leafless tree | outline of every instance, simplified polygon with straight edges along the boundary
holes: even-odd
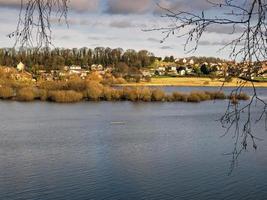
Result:
[[[52,44],[51,41],[51,20],[54,15],[59,19],[57,20],[67,19],[68,7],[68,0],[21,0],[21,4],[19,17],[16,30],[7,36],[11,38],[15,38],[15,46],[18,44],[23,47],[38,47],[36,48],[44,47],[48,47]]]
[[[187,52],[196,51],[203,35],[213,26],[231,27],[232,35],[235,37],[221,49],[230,49],[229,57],[234,60],[239,59],[242,64],[242,68],[238,74],[250,79],[255,75],[259,73],[259,69],[258,64],[266,60],[267,54],[267,23],[266,19],[267,15],[267,0],[207,0],[211,8],[200,12],[196,12],[181,10],[174,10],[170,7],[168,8],[158,5],[165,13],[162,17],[168,18],[171,22],[165,27],[157,27],[146,31],[161,31],[164,35],[162,42],[171,36],[184,37],[186,41],[184,47]],[[237,159],[241,153],[248,148],[248,144],[251,144],[252,148],[257,149],[256,140],[259,140],[252,131],[252,121],[258,122],[265,117],[265,123],[267,119],[267,103],[259,97],[257,91],[252,81],[253,90],[253,94],[250,100],[246,105],[242,105],[235,101],[235,96],[240,95],[244,88],[246,81],[240,81],[236,88],[232,90],[231,95],[233,97],[229,102],[225,114],[221,117],[220,121],[222,125],[226,130],[225,135],[233,132],[234,146],[234,150],[228,155],[231,155],[231,172],[237,164]],[[262,105],[262,110],[257,119],[252,119],[251,110],[254,103]],[[217,14],[213,14],[209,10],[213,10]],[[239,120],[244,117],[246,120]]]

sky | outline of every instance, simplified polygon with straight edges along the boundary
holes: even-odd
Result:
[[[185,38],[179,38],[172,36],[162,43],[159,42],[165,37],[160,31],[143,31],[160,27],[167,26],[172,22],[168,19],[161,16],[165,13],[158,5],[174,10],[176,9],[197,12],[209,9],[211,5],[205,0],[70,0],[68,18],[68,26],[55,18],[52,22],[52,28],[53,45],[57,47],[73,48],[88,47],[88,48],[103,47],[118,48],[139,50],[144,49],[148,50],[158,56],[168,56],[172,55],[178,58],[190,56],[211,56],[224,58],[228,58],[229,51],[218,51],[222,45],[228,42],[233,36],[225,28],[219,27],[211,27],[208,31],[202,38],[198,49],[196,52],[188,54],[184,51]],[[7,47],[13,47],[14,41],[6,36],[16,29],[19,13],[20,4],[21,0],[0,0],[0,48]]]

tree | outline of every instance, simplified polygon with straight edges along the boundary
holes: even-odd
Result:
[[[209,67],[205,64],[203,64],[202,66],[201,64],[200,70],[204,75],[208,75],[210,72],[210,71]]]
[[[258,66],[253,63],[267,60],[267,23],[266,19],[267,11],[267,0],[206,0],[210,5],[210,9],[197,12],[193,12],[182,10],[176,10],[171,7],[158,6],[167,13],[163,17],[169,18],[171,23],[164,27],[155,28],[147,31],[161,31],[164,35],[162,42],[172,35],[179,37],[185,37],[186,41],[184,47],[185,51],[190,52],[195,51],[198,47],[199,42],[202,37],[210,28],[215,27],[231,28],[233,38],[221,49],[226,49],[230,48],[230,52],[229,57],[235,60],[239,59],[243,65],[238,75],[243,74],[247,77],[252,78],[253,74],[258,73]],[[234,131],[234,148],[230,155],[232,155],[232,170],[235,165],[238,157],[243,150],[247,149],[249,138],[253,148],[257,148],[256,142],[257,138],[252,131],[252,116],[250,113],[253,102],[262,106],[262,111],[256,120],[257,121],[261,120],[265,115],[267,122],[267,103],[257,95],[257,91],[252,82],[254,94],[248,104],[242,107],[237,104],[230,101],[225,113],[221,119],[221,123],[226,129],[226,134],[233,129]],[[243,81],[230,94],[236,96],[241,94],[245,84]],[[239,119],[243,115],[246,119],[242,126],[240,125],[241,121]]]
[[[170,58],[170,62],[175,62],[174,56],[170,56],[169,60]]]

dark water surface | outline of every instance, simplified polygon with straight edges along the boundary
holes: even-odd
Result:
[[[5,102],[0,100],[0,200],[85,200],[89,199],[104,200],[144,199],[159,200],[177,199],[194,200],[212,200],[221,199],[228,200],[248,199],[263,200],[267,199],[267,134],[264,129],[263,121],[254,127],[254,133],[265,140],[258,142],[259,147],[257,151],[251,149],[241,155],[238,166],[230,176],[228,176],[230,157],[222,155],[231,151],[233,147],[233,141],[230,135],[220,138],[224,131],[216,120],[220,117],[225,109],[227,101],[205,102],[197,104],[181,103],[146,103],[112,102],[65,104],[58,104],[37,102],[31,103]],[[259,89],[261,96],[266,99],[267,95],[267,89]],[[260,113],[260,106],[252,110],[253,115]],[[185,91],[189,88],[179,88]],[[170,87],[168,91],[175,89]]]

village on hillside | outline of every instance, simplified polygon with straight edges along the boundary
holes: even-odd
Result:
[[[203,76],[218,77],[225,77],[229,76],[246,78],[252,80],[267,80],[267,62],[257,63],[252,63],[253,65],[257,65],[255,72],[251,73],[248,69],[248,63],[240,63],[228,61],[222,62],[197,62],[193,59],[182,58],[180,59],[175,59],[174,62],[168,62],[157,59],[155,61],[151,66],[136,70],[129,70],[127,66],[123,63],[119,63],[117,67],[105,66],[98,64],[94,64],[90,66],[78,66],[80,65],[63,66],[62,69],[41,69],[33,71],[24,64],[25,63],[20,62],[14,67],[1,67],[4,72],[10,73],[13,79],[20,80],[44,81],[61,80],[67,80],[73,76],[78,77],[85,80],[87,76],[92,73],[97,73],[98,75],[103,77],[108,75],[112,75],[124,79],[128,82],[132,82],[149,81],[153,77],[199,77]],[[115,69],[120,67],[120,70]]]

